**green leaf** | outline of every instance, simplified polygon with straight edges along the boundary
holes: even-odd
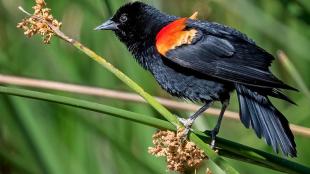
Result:
[[[36,92],[27,90],[4,87],[0,87],[0,93],[19,96],[29,98],[63,104],[79,108],[97,112],[107,114],[112,116],[129,120],[133,121],[161,129],[176,130],[176,128],[169,122],[158,119],[112,107],[99,104],[82,100],[39,92]],[[220,149],[219,153],[224,156],[229,158],[236,159],[246,162],[261,166],[275,170],[285,172],[299,174],[303,174],[310,173],[310,168],[302,165],[267,153],[259,150],[236,143],[217,137],[217,143]],[[210,137],[208,137],[204,134],[200,132],[194,130],[194,133],[190,133],[190,139],[196,142],[197,146],[208,152],[208,145],[200,139],[210,140]],[[211,152],[210,160],[220,168],[227,173],[236,173],[235,169],[234,169],[223,160],[216,155]]]

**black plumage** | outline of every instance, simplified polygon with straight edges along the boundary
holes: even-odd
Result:
[[[296,90],[279,80],[269,71],[269,67],[274,59],[274,57],[263,49],[256,45],[254,41],[250,39],[244,34],[232,28],[220,24],[197,20],[189,19],[184,20],[184,27],[175,25],[181,28],[180,33],[174,33],[172,25],[170,34],[176,34],[175,42],[175,46],[167,44],[168,51],[163,53],[159,50],[158,41],[159,34],[165,41],[165,37],[173,37],[170,35],[162,36],[163,30],[167,26],[180,19],[179,17],[167,15],[150,6],[140,2],[136,2],[127,4],[120,8],[112,18],[96,29],[104,29],[113,30],[121,41],[126,45],[129,50],[140,64],[147,70],[151,72],[162,88],[174,96],[205,103],[203,107],[193,115],[184,124],[189,129],[194,120],[215,101],[220,101],[223,105],[221,114],[217,126],[211,131],[213,139],[218,133],[223,114],[229,102],[230,93],[236,89],[240,106],[240,118],[242,122],[247,128],[252,127],[259,138],[264,137],[267,143],[273,147],[274,151],[278,152],[280,148],[284,155],[296,156],[296,146],[294,141],[294,137],[285,118],[272,104],[268,98],[270,96],[285,100],[289,102],[295,103],[282,93],[282,89]],[[166,49],[165,43],[160,43],[161,48]]]

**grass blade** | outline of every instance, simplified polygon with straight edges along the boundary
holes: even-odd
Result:
[[[88,110],[106,114],[117,117],[133,121],[154,127],[162,129],[176,130],[176,128],[169,122],[150,117],[144,115],[131,112],[116,108],[82,100],[39,92],[29,91],[30,90],[17,89],[5,87],[0,87],[0,93],[19,96],[29,98],[52,102],[56,103],[63,104]],[[271,154],[249,147],[236,143],[220,138],[218,138],[217,143],[221,149],[220,151],[221,155],[234,159],[240,160],[260,166],[268,168],[279,171],[297,174],[305,174],[310,173],[310,168],[294,162],[289,161],[283,158],[280,158]],[[207,151],[207,149],[204,148],[210,146],[200,139],[211,140],[206,135],[198,131],[194,131],[195,133],[190,133],[190,139],[196,142],[199,147]],[[224,164],[222,158],[218,158],[218,155],[209,157],[214,163],[227,173],[235,173],[236,171],[228,165]]]

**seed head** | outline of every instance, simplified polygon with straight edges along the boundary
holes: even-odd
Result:
[[[149,147],[149,153],[157,157],[166,157],[167,163],[167,168],[172,171],[176,171],[182,173],[189,168],[193,168],[197,169],[201,165],[202,161],[206,158],[206,156],[203,151],[198,148],[194,143],[187,141],[182,143],[181,141],[183,130],[179,130],[177,133],[170,131],[160,131],[156,132],[153,136],[153,141],[154,147]]]
[[[24,19],[19,23],[17,24],[17,28],[20,28],[24,30],[24,34],[28,37],[32,37],[33,35],[38,34],[42,36],[43,38],[43,43],[47,44],[50,43],[51,38],[55,35],[53,31],[50,27],[50,25],[58,29],[60,28],[62,23],[57,21],[52,15],[51,13],[51,9],[47,8],[46,7],[47,3],[43,0],[36,0],[36,4],[32,7],[34,10],[33,14],[29,16],[30,17]]]

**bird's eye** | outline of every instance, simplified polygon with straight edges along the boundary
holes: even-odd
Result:
[[[122,14],[124,15],[121,15],[119,20],[121,21],[119,22],[125,23],[128,19],[126,14]]]

